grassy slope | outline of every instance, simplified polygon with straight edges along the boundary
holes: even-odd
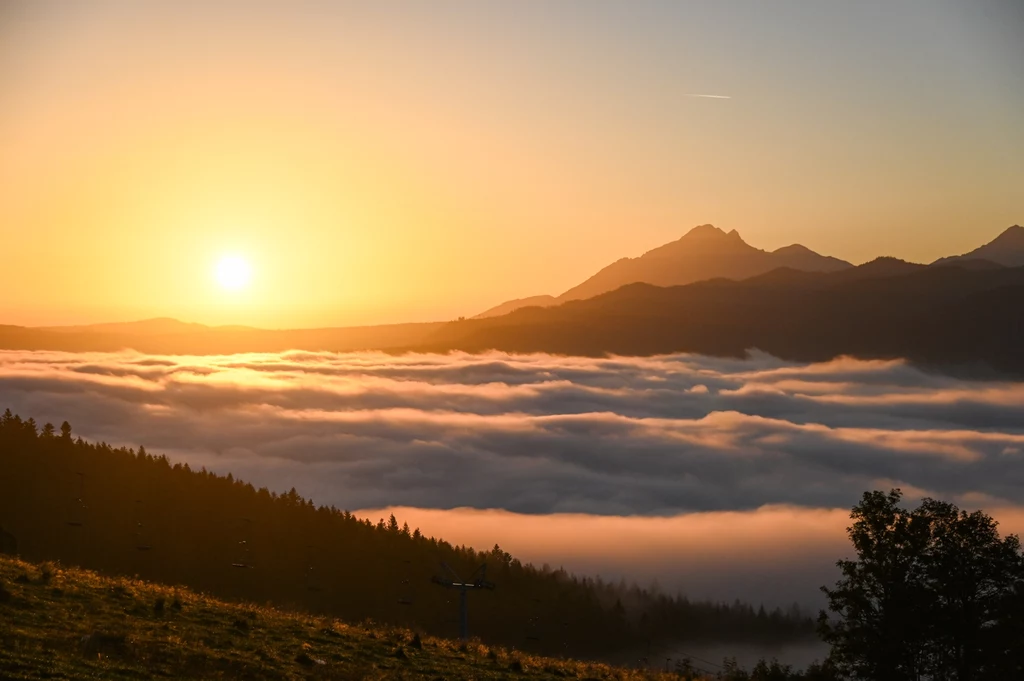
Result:
[[[147,678],[352,679],[613,679],[628,680],[678,678],[597,664],[531,656],[472,643],[465,647],[454,641],[424,637],[419,646],[409,630],[371,625],[349,625],[333,620],[253,605],[227,603],[185,590],[126,579],[107,578],[90,571],[31,564],[0,555],[0,679],[143,679]]]

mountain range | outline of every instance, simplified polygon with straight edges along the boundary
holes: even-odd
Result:
[[[445,322],[314,329],[270,330],[238,326],[212,327],[163,318],[128,323],[38,328],[0,325],[0,350],[116,351],[126,349],[155,354],[218,354],[296,350],[470,351],[548,352],[583,355],[619,354],[636,355],[683,352],[738,356],[756,348],[784,359],[813,362],[841,355],[906,359],[935,366],[970,365],[1024,375],[1024,227],[1013,225],[992,241],[968,253],[921,265],[885,256],[858,266],[795,245],[768,252],[748,246],[738,235],[703,224],[675,241],[636,258],[619,260],[557,298],[548,296],[511,301],[476,318]]]
[[[676,286],[717,278],[742,280],[782,268],[811,272],[836,272],[853,268],[851,263],[837,258],[821,255],[799,244],[790,245],[773,251],[763,251],[747,244],[735,229],[727,233],[709,224],[694,227],[679,239],[654,249],[636,258],[623,258],[604,268],[580,284],[557,296],[542,295],[508,301],[478,314],[477,319],[504,315],[522,307],[546,307],[596,296],[633,283],[645,283],[657,286]],[[1013,226],[991,242],[967,254],[940,259],[938,263],[974,260],[986,260],[996,264],[1010,267],[1024,265],[1024,227]],[[886,258],[874,268],[902,267],[905,272],[915,267],[913,263],[895,264],[895,259]]]
[[[740,358],[753,348],[790,361],[826,361],[842,355],[873,359],[906,359],[923,366],[976,373],[1024,374],[1024,267],[1009,268],[974,260],[923,266],[892,259],[882,259],[836,272],[805,272],[783,267],[742,281],[719,278],[668,288],[637,282],[594,297],[550,307],[528,307],[500,316],[449,323],[413,350],[434,352],[495,350],[520,353],[539,352],[582,356],[665,354],[683,352]]]

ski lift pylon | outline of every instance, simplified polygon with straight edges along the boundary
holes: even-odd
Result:
[[[316,580],[317,574],[315,571],[315,557],[316,547],[312,545],[307,545],[305,577],[305,584],[307,591],[314,592],[319,592],[323,590]]]
[[[414,605],[415,601],[415,591],[411,576],[411,570],[412,560],[402,560],[405,567],[403,578],[400,581],[399,597],[397,601],[399,605],[410,606]]]
[[[79,528],[84,526],[84,514],[86,507],[84,501],[84,472],[76,471],[78,478],[78,495],[69,502],[67,518],[66,524],[69,526]]]
[[[147,540],[145,528],[141,518],[141,508],[142,500],[136,499],[135,504],[134,529],[134,542],[136,550],[142,552],[150,551],[153,548]]]
[[[247,518],[240,518],[241,525],[235,538],[240,537],[234,544],[233,548],[235,552],[235,556],[230,566],[239,569],[247,569],[253,567],[250,562],[250,548],[249,541],[251,533],[251,520]]]

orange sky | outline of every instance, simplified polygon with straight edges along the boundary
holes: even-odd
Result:
[[[672,240],[694,225],[707,222],[738,231],[755,247],[774,248],[797,241],[822,252],[859,262],[883,253],[923,261],[973,248],[1024,217],[1020,78],[1019,13],[1009,2],[984,15],[940,0],[909,2],[898,10],[815,8],[795,2],[771,10],[743,2],[730,8],[651,2],[629,12],[612,5],[531,3],[418,5],[182,3],[8,3],[0,17],[0,323],[57,324],[168,316],[207,323],[306,326],[445,319],[473,314],[509,298],[564,291],[610,262]],[[251,262],[252,284],[230,293],[215,285],[214,266],[227,253]]]

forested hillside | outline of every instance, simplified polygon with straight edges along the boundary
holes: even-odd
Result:
[[[5,548],[31,560],[56,560],[113,574],[125,574],[167,584],[181,584],[225,598],[264,601],[357,621],[367,619],[405,625],[436,635],[457,635],[458,593],[432,582],[433,576],[450,577],[443,564],[467,579],[484,564],[487,578],[497,588],[470,594],[469,633],[488,641],[540,652],[591,655],[612,650],[637,649],[658,641],[697,638],[727,641],[786,640],[812,635],[813,623],[797,613],[765,612],[742,604],[724,605],[702,603],[521,563],[496,546],[485,553],[426,536],[392,518],[375,523],[334,508],[320,507],[293,491],[279,495],[241,481],[171,463],[166,457],[74,438],[67,422],[59,429],[15,416],[8,410],[0,420],[0,526],[4,528]]]

